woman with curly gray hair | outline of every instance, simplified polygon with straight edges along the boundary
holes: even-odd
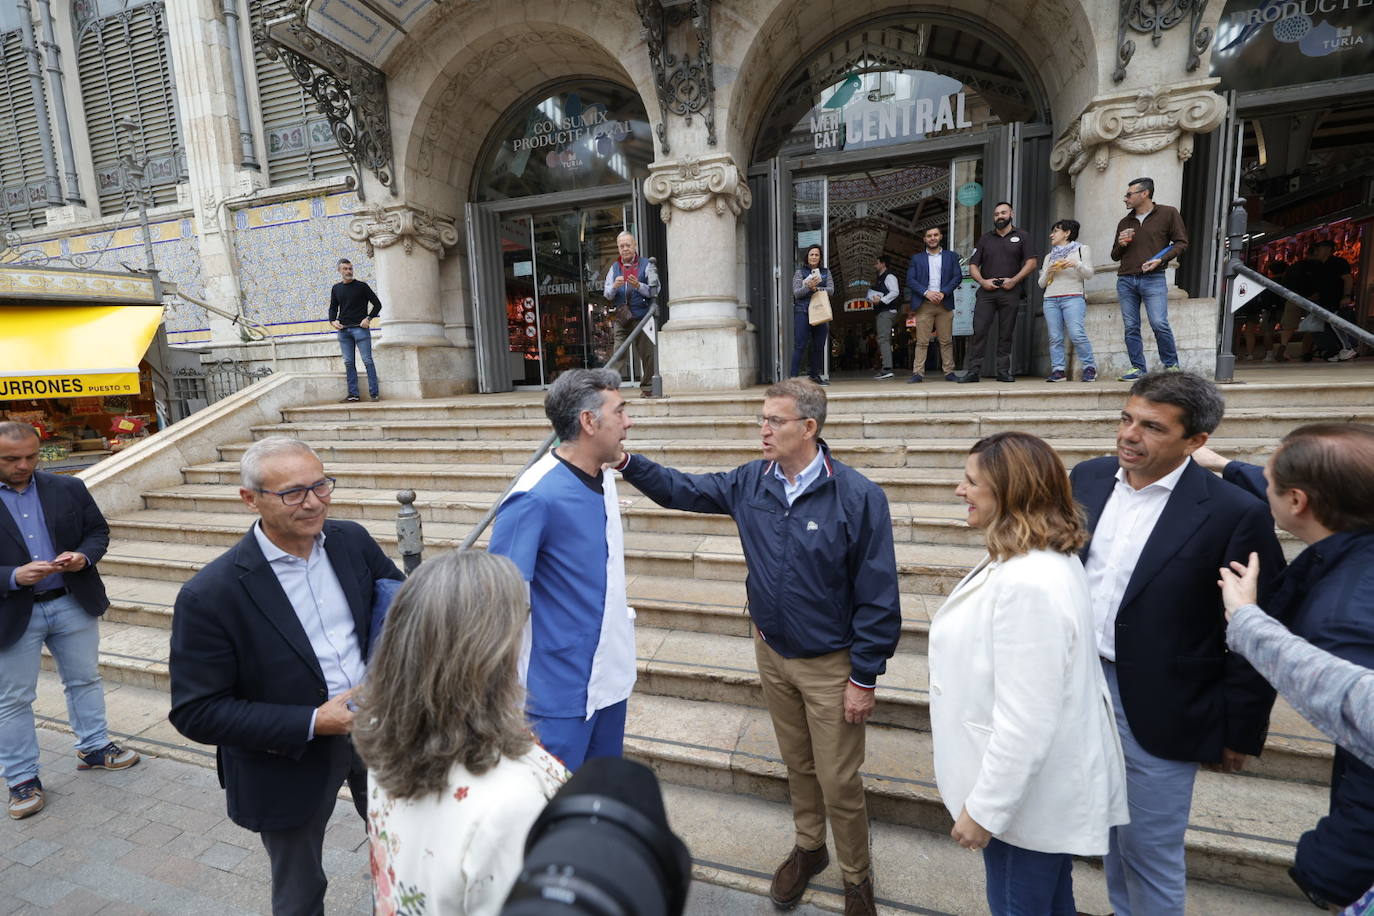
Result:
[[[523,629],[528,615],[526,587],[515,564],[507,558],[478,551],[456,551],[423,564],[397,593],[361,693],[353,740],[369,771],[368,822],[376,913],[388,915],[417,912],[481,916],[498,912],[520,869],[527,830],[568,775],[562,764],[534,741],[524,715],[524,693],[517,671]]]

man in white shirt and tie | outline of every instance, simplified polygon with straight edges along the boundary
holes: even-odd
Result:
[[[1093,538],[1083,551],[1097,624],[1096,640],[1112,697],[1126,760],[1131,823],[1112,829],[1111,850],[1105,860],[1109,894],[1116,916],[1183,916],[1186,880],[1184,841],[1196,773],[1200,764],[1225,772],[1240,771],[1247,755],[1257,756],[1263,748],[1274,692],[1246,661],[1226,649],[1217,569],[1257,551],[1264,571],[1263,596],[1285,564],[1265,502],[1204,470],[1189,458],[1219,425],[1225,408],[1215,384],[1191,373],[1160,371],[1137,380],[1122,411],[1116,439],[1117,455],[1081,462],[1071,473],[1076,500],[1084,507]]]

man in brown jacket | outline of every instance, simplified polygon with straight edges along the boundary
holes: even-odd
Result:
[[[1156,204],[1153,199],[1154,181],[1146,177],[1131,181],[1124,197],[1128,212],[1118,224],[1110,257],[1119,262],[1117,289],[1123,321],[1125,342],[1132,369],[1120,377],[1120,381],[1133,381],[1146,374],[1147,368],[1140,328],[1140,309],[1142,301],[1158,347],[1164,370],[1179,370],[1178,356],[1167,313],[1167,283],[1165,268],[1170,260],[1180,257],[1187,248],[1187,233],[1178,210],[1174,207]]]

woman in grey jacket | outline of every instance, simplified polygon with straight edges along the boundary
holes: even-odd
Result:
[[[1234,562],[1231,569],[1219,569],[1222,593],[1228,622],[1227,647],[1245,657],[1297,711],[1336,742],[1367,763],[1374,766],[1374,671],[1347,661],[1318,648],[1293,633],[1256,604],[1259,559],[1252,553],[1247,567]],[[1369,916],[1374,913],[1374,887],[1358,900],[1340,912],[1348,916]]]

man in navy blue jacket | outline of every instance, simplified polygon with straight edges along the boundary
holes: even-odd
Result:
[[[763,458],[723,473],[688,475],[638,456],[626,455],[616,467],[625,479],[662,507],[731,515],[736,521],[748,569],[748,609],[755,625],[755,650],[762,687],[788,776],[796,830],[796,845],[774,875],[770,896],[779,907],[791,907],[802,895],[810,878],[827,867],[826,820],[828,814],[844,882],[847,916],[874,913],[866,804],[860,768],[866,751],[864,723],[874,710],[874,688],[899,640],[901,617],[891,521],[886,496],[878,486],[833,458],[819,437],[826,415],[825,391],[810,381],[793,377],[767,389],[760,420]]]
[[[366,772],[349,738],[353,722],[351,698],[364,677],[376,580],[403,578],[372,537],[358,523],[326,519],[334,483],[309,445],[297,439],[273,437],[255,442],[243,455],[241,498],[260,517],[241,540],[185,584],[175,600],[170,652],[171,724],[190,740],[217,746],[217,767],[231,821],[260,835],[270,861],[274,916],[321,915],[327,882],[322,863],[323,837],[341,785],[347,781],[358,813],[366,818]]]
[[[907,283],[910,295],[910,305],[902,314],[914,314],[913,374],[908,383],[923,382],[927,349],[933,326],[940,345],[942,368],[947,381],[956,381],[952,336],[954,293],[963,278],[958,254],[943,248],[943,231],[938,227],[932,227],[924,232],[925,249],[913,255],[907,271]]]
[[[1281,575],[1274,594],[1261,604],[1266,611],[1317,647],[1366,668],[1374,668],[1374,425],[1352,424],[1311,424],[1288,433],[1266,469],[1238,461],[1229,462],[1207,448],[1194,455],[1198,463],[1267,501],[1276,523],[1309,545]],[[1300,838],[1291,875],[1314,902],[1347,906],[1374,884],[1374,769],[1338,745],[1333,764],[1329,814]]]

